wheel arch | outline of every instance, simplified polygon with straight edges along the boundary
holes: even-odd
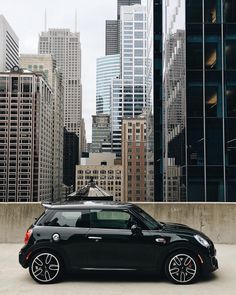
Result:
[[[64,256],[59,250],[54,248],[54,247],[47,246],[43,246],[43,247],[36,248],[31,252],[30,252],[28,260],[27,266],[29,266],[32,259],[35,255],[41,252],[48,251],[52,253],[57,255],[61,261],[65,270],[65,271],[69,269],[68,267],[68,263],[67,265],[66,260]]]
[[[188,242],[178,241],[175,242],[171,243],[166,250],[165,255],[163,255],[163,258],[160,265],[159,266],[158,270],[161,274],[163,272],[165,268],[165,264],[167,260],[170,256],[176,252],[183,251],[193,254],[197,259],[198,265],[200,269],[200,273],[202,269],[202,264],[200,259],[199,256],[199,252],[196,247]]]

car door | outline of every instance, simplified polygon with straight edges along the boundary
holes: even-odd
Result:
[[[148,230],[142,222],[141,222],[127,210],[112,210],[103,209],[99,210],[91,210],[90,217],[90,223],[91,227],[88,233],[89,247],[89,253],[88,267],[95,268],[127,269],[150,269],[155,268],[156,257],[159,246],[155,241],[152,231]],[[131,230],[131,222],[137,224],[142,227],[142,233],[138,235],[133,234]]]
[[[87,234],[89,230],[89,215],[87,210],[73,209],[69,209],[67,210],[51,210],[53,211],[50,216],[45,225],[47,226],[46,231],[46,235],[52,237],[52,241],[53,245],[63,256],[67,263],[72,269],[76,269],[87,266],[88,252],[88,243]],[[56,240],[54,237],[55,234],[59,235]]]

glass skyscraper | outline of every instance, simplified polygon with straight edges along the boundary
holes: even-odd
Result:
[[[157,150],[156,159],[156,199],[167,201],[204,201],[213,202],[236,201],[236,54],[236,2],[231,0],[207,0],[203,1],[189,0],[179,0],[164,1],[154,0],[154,51],[155,65],[162,65],[163,85],[163,95],[159,96],[157,91],[161,76],[156,66],[154,74],[154,103],[155,131],[155,145]],[[161,13],[163,18],[161,32],[158,26]],[[161,59],[159,54],[161,38],[163,54]],[[178,187],[178,191],[173,190],[174,186]]]
[[[139,5],[135,5],[131,6],[121,6],[120,24],[121,28],[121,79],[113,79],[112,88],[112,99],[111,106],[112,110],[111,115],[112,141],[113,150],[119,157],[121,154],[121,134],[122,118],[126,116],[133,117],[141,114],[146,107],[150,104],[150,101],[146,94],[146,73],[147,69],[146,65],[147,49],[146,51],[147,41],[146,36],[147,32],[146,11],[146,7]]]
[[[120,56],[121,55],[118,54],[114,55],[108,55],[97,59],[96,70],[96,114],[105,114],[110,115],[111,109],[111,82],[113,78],[118,78],[120,74]]]

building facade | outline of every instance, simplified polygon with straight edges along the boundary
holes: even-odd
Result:
[[[141,114],[145,108],[147,108],[150,104],[150,97],[147,97],[146,88],[146,56],[146,47],[147,41],[146,34],[147,30],[146,25],[146,6],[134,5],[132,6],[122,6],[121,9],[120,23],[121,27],[121,77],[118,79],[112,79],[112,86],[111,118],[112,140],[112,147],[114,152],[121,157],[121,136],[122,118],[126,116],[130,117],[134,117]]]
[[[123,174],[124,194],[123,192],[125,202],[133,202],[146,201],[150,200],[146,193],[146,119],[143,115],[135,118],[124,118],[122,122],[122,160]]]
[[[75,133],[71,132],[68,132],[65,127],[64,130],[64,144],[63,151],[64,155],[63,156],[63,183],[68,187],[73,187],[74,190],[75,188],[75,179],[76,167],[79,163],[79,138]]]
[[[2,72],[8,70],[9,70],[15,66],[18,66],[19,62],[19,40],[16,34],[10,26],[7,21],[3,15],[0,15],[0,71]]]
[[[236,80],[234,76],[236,61],[234,52],[235,48],[235,32],[234,27],[236,23],[236,9],[234,1],[229,0],[201,1],[162,1],[154,0],[154,39],[162,42],[155,42],[154,49],[155,67],[154,78],[154,115],[156,122],[154,126],[156,136],[155,143],[157,147],[156,160],[159,164],[154,168],[157,172],[156,195],[158,200],[170,200],[168,184],[169,173],[174,171],[179,190],[179,201],[201,201],[214,202],[235,201],[236,181],[235,116],[235,90]],[[174,118],[173,111],[180,89],[180,85],[185,85],[185,90],[182,96],[183,100],[179,102],[178,118]],[[182,62],[182,55],[179,50],[184,50],[186,58],[184,73],[178,73],[178,68]],[[159,83],[162,73],[164,83],[163,88],[165,92],[161,103]],[[160,44],[163,44],[164,56],[163,61],[159,54]],[[172,73],[176,74],[175,78],[176,88],[170,86],[173,81]],[[163,16],[163,34],[158,25]],[[184,41],[180,41],[179,32],[184,36]],[[173,124],[167,128],[173,119]],[[184,109],[184,118],[181,114]]]
[[[52,122],[52,141],[53,153],[53,200],[60,200],[62,195],[63,171],[63,137],[64,115],[64,97],[62,81],[62,77],[56,67],[56,63],[52,56],[48,54],[36,55],[38,54],[21,54],[20,56],[19,63],[21,68],[24,68],[34,72],[44,74],[45,78],[51,87],[53,91],[52,100],[53,105]]]
[[[129,6],[137,4],[141,4],[141,0],[117,0],[117,19],[115,20],[106,20],[105,40],[106,40],[105,49],[105,54],[108,55],[115,55],[120,53],[120,16],[121,6]]]
[[[94,116],[93,114],[92,119],[92,145],[91,150],[93,153],[97,153],[102,152],[102,144],[104,143],[108,144],[111,143],[111,135],[110,120],[110,116],[108,115],[101,115],[103,114]]]
[[[105,55],[115,55],[119,54],[119,49],[120,45],[119,38],[119,22],[116,20],[106,20],[106,24],[105,31],[106,31],[105,38]]]
[[[76,191],[77,191],[86,185],[91,181],[91,177],[95,182],[96,184],[111,195],[113,196],[113,201],[124,201],[123,194],[123,173],[122,166],[120,162],[116,163],[116,155],[113,153],[91,153],[88,158],[81,159],[81,165],[76,165]]]
[[[50,29],[46,32],[42,32],[39,37],[39,45],[38,50],[40,54],[52,54],[56,62],[58,69],[62,73],[64,90],[64,101],[65,105],[64,112],[64,125],[69,132],[73,132],[79,136],[82,114],[82,96],[81,73],[81,53],[80,34],[77,32],[73,33],[68,29]]]
[[[0,149],[0,201],[6,202],[23,201],[36,201],[51,200],[53,195],[53,169],[52,165],[53,161],[52,115],[53,111],[52,92],[51,88],[42,75],[37,74],[14,67],[12,71],[0,73],[0,132],[1,136]]]
[[[121,55],[118,54],[114,55],[108,55],[97,59],[96,68],[96,114],[105,114],[110,115],[111,111],[111,82],[113,78],[116,78],[120,76],[120,56]]]

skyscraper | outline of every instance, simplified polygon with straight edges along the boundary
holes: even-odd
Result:
[[[111,84],[112,78],[118,78],[120,75],[120,55],[118,54],[116,55],[108,55],[97,59],[96,70],[96,114],[105,114],[110,115],[111,109]]]
[[[119,30],[118,26],[119,22],[116,20],[106,20],[106,28],[105,26],[106,33],[105,40],[106,44],[105,49],[105,55],[115,55],[119,54],[120,41],[119,38]]]
[[[13,30],[10,26],[7,21],[3,15],[0,15],[0,71],[10,70],[14,65],[18,66],[19,52],[19,40],[17,36]]]
[[[81,55],[80,34],[77,32],[73,33],[68,29],[50,29],[46,32],[42,32],[39,38],[39,54],[52,54],[56,61],[59,71],[61,71],[63,77],[64,93],[64,101],[65,105],[64,114],[64,124],[68,131],[79,135],[82,115],[82,97],[81,74]]]
[[[155,143],[159,147],[155,159],[158,182],[156,186],[156,195],[159,200],[167,200],[174,195],[170,191],[168,179],[175,174],[179,189],[179,200],[194,201],[235,201],[236,189],[236,153],[235,138],[236,114],[235,110],[236,80],[234,73],[236,69],[236,58],[234,52],[236,48],[234,26],[236,22],[236,9],[234,1],[229,0],[201,1],[187,0],[177,1],[166,1],[154,0],[154,26],[155,40],[159,40],[154,46],[155,69],[154,76],[154,116],[157,123],[154,127],[156,136]],[[164,94],[160,96],[160,80],[162,73],[164,83],[163,88]],[[163,21],[163,35],[159,25],[161,18],[164,10]],[[183,72],[179,71],[183,63],[183,56],[187,56]],[[160,55],[161,49],[160,44],[163,44],[164,52],[162,61]],[[177,104],[179,109],[175,112]],[[173,168],[175,173],[171,175]],[[182,98],[178,102],[178,97]]]
[[[63,91],[62,78],[56,67],[56,63],[51,54],[21,54],[19,59],[20,67],[27,69],[34,72],[44,74],[45,78],[49,84],[53,91],[52,98],[53,111],[52,114],[52,138],[53,160],[53,200],[60,200],[63,180],[63,137],[64,115],[64,95]]]
[[[121,9],[120,23],[121,27],[121,77],[118,79],[113,79],[111,92],[112,94],[111,101],[111,106],[112,110],[111,115],[112,141],[113,151],[117,153],[117,155],[121,155],[121,134],[122,118],[126,116],[133,117],[141,114],[146,107],[150,105],[150,99],[146,94],[146,30],[147,32],[146,23],[146,6],[134,5],[132,6],[122,6]]]
[[[111,143],[111,135],[110,120],[110,116],[105,114],[98,114],[100,115],[92,116],[92,145],[91,150],[93,153],[97,153],[102,152],[102,144],[104,143],[109,144],[107,143]]]
[[[0,135],[1,139],[0,146],[0,201],[9,202],[20,201],[34,201],[51,200],[53,192],[53,167],[52,115],[53,111],[52,94],[52,89],[41,74],[36,74],[26,70],[21,70],[15,66],[10,72],[0,72]]]
[[[141,0],[117,0],[117,19],[115,20],[107,20],[106,23],[106,39],[105,54],[108,55],[112,55],[119,54],[120,52],[120,24],[119,19],[120,21],[120,16],[121,6],[129,6],[137,4],[141,4]]]
[[[64,145],[63,152],[64,150],[63,165],[63,182],[66,186],[75,188],[75,177],[76,167],[79,163],[79,152],[78,154],[79,146],[79,140],[78,136],[74,133],[72,132],[68,132],[65,127],[64,130]]]

